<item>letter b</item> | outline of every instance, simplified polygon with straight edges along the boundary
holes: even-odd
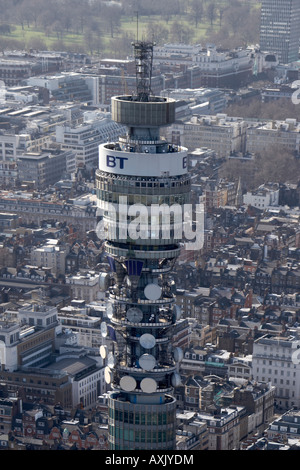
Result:
[[[116,166],[116,160],[114,156],[107,155],[106,158],[106,163],[107,167],[111,167],[112,168]]]

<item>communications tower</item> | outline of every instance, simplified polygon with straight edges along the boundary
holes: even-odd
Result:
[[[172,345],[173,328],[180,317],[180,310],[175,304],[175,288],[169,274],[180,253],[181,233],[177,229],[180,222],[174,215],[172,207],[181,207],[189,201],[190,181],[187,166],[187,149],[172,144],[160,137],[160,128],[171,124],[175,118],[175,100],[153,96],[151,90],[153,42],[136,41],[133,45],[136,68],[136,94],[113,97],[111,101],[112,120],[127,127],[127,135],[120,136],[118,141],[102,144],[99,148],[99,168],[96,172],[96,179],[98,206],[102,209],[106,229],[105,248],[112,271],[113,283],[110,287],[107,312],[110,323],[102,322],[102,335],[113,340],[111,352],[104,344],[100,349],[101,356],[106,358],[105,380],[113,388],[108,397],[109,420],[109,445],[112,450],[143,450],[148,449],[175,450],[176,412],[176,401],[173,395],[174,388],[180,384],[177,364],[182,358],[182,350]],[[140,231],[129,229],[138,226]]]

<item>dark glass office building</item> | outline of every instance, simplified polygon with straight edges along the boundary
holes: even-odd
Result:
[[[262,51],[266,51],[277,54],[279,61],[284,64],[290,63],[298,60],[299,54],[300,22],[300,0],[262,0],[260,35],[260,46]]]

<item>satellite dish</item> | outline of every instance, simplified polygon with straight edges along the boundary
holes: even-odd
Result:
[[[129,308],[126,314],[126,318],[129,319],[127,320],[133,323],[137,323],[141,322],[143,318],[143,314],[141,310],[139,308],[133,307],[131,308]]]
[[[103,345],[99,347],[100,356],[104,359],[105,359],[107,355],[107,350],[108,350],[107,346]]]
[[[178,320],[181,318],[181,309],[178,305],[174,305],[173,310],[173,312],[177,321]]]
[[[107,326],[106,322],[102,322],[101,325],[101,333],[102,337],[106,338],[104,337],[106,337],[108,333]]]
[[[150,349],[154,347],[156,343],[156,340],[154,336],[146,333],[141,336],[139,340],[142,347],[146,349]]]
[[[174,358],[176,362],[180,362],[183,358],[183,352],[181,348],[179,347],[175,347],[177,348],[174,348],[173,352]]]
[[[108,289],[109,285],[109,279],[110,281],[109,274],[107,273],[101,273],[99,277],[99,286],[101,290],[106,291]]]
[[[112,373],[109,367],[107,367],[109,366],[105,367],[104,375],[106,383],[109,384],[111,383],[112,379]]]
[[[181,385],[182,381],[181,383],[181,378],[179,374],[175,372],[172,375],[171,380],[172,386],[175,388]]]
[[[106,313],[108,318],[111,319],[113,315],[113,305],[111,303],[107,303],[106,308]]]
[[[152,283],[147,285],[144,290],[145,297],[149,300],[158,300],[161,296],[162,290],[160,286]]]
[[[107,364],[110,369],[113,369],[116,363],[116,359],[114,355],[112,354],[114,353],[109,353],[108,358]]]
[[[154,393],[157,389],[157,383],[154,379],[150,378],[145,378],[141,381],[140,386],[143,392],[148,393]]]
[[[125,391],[133,391],[136,387],[136,380],[131,376],[123,376],[120,381],[120,387]]]
[[[153,369],[155,367],[156,363],[155,357],[150,354],[143,354],[139,359],[139,364],[141,368],[148,371]]]

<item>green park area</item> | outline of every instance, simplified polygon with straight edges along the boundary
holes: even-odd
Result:
[[[204,44],[211,42],[228,47],[237,47],[256,40],[258,32],[259,2],[242,0],[153,0],[149,3],[144,0],[125,0],[113,1],[91,0],[0,0],[0,50],[29,49],[44,50],[63,50],[117,58],[124,58],[131,53],[131,42],[137,39],[154,41],[158,46],[167,43]]]

